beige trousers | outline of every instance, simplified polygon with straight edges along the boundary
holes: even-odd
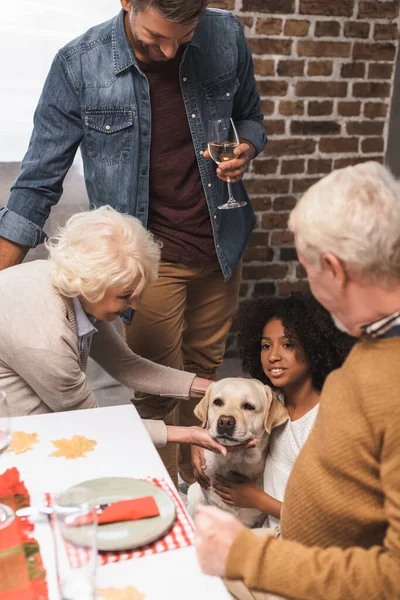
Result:
[[[252,590],[246,586],[246,584],[239,580],[232,580],[224,579],[224,582],[233,599],[236,600],[286,600],[283,598],[269,593]],[[253,529],[253,533],[258,536],[271,535],[278,537],[280,537],[280,530],[279,526],[274,528],[261,528]]]
[[[129,325],[124,326],[125,339],[132,350],[141,356],[161,364],[182,370],[190,371],[201,377],[215,380],[217,368],[223,363],[226,341],[237,305],[241,278],[241,264],[228,282],[224,280],[219,264],[215,264],[201,268],[189,268],[184,265],[161,260],[158,280],[144,289],[138,309]],[[132,400],[142,418],[161,419],[166,423],[186,426],[200,424],[192,412],[199,400],[182,401],[172,398],[135,393]],[[175,484],[178,476],[178,448],[176,444],[170,444],[158,451]],[[183,478],[190,483],[194,480],[191,466],[190,447],[182,445],[179,461],[179,470]]]

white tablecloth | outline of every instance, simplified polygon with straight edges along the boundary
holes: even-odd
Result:
[[[0,457],[0,473],[12,466],[17,467],[30,494],[32,504],[41,503],[44,492],[59,492],[79,482],[100,477],[115,476],[142,478],[149,476],[163,478],[173,485],[134,407],[129,405],[16,418],[12,422],[13,429],[39,433],[40,441],[33,449],[23,454],[5,453]],[[194,547],[190,547],[109,565],[99,568],[99,587],[120,587],[135,585],[145,596],[145,600],[201,600],[208,599],[228,600],[230,596],[221,580],[204,575],[199,568]],[[97,446],[83,458],[69,460],[49,456],[55,449],[50,440],[69,437],[78,434],[97,441]],[[56,585],[52,535],[48,524],[45,520],[35,524],[35,535],[40,544],[42,557],[46,568],[51,600],[58,600]]]

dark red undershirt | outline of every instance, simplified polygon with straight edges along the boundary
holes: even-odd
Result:
[[[163,242],[162,255],[163,259],[199,267],[210,264],[216,260],[216,255],[209,213],[201,180],[179,80],[179,66],[183,52],[182,48],[175,58],[166,62],[147,64],[137,61],[149,81],[152,119],[152,131],[150,161],[149,196],[149,230]]]

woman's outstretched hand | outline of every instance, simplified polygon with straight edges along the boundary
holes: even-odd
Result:
[[[216,453],[226,455],[227,451],[226,447],[220,444],[211,437],[209,431],[198,426],[187,427],[173,426],[167,426],[167,438],[168,442],[179,443],[183,443],[198,446]]]

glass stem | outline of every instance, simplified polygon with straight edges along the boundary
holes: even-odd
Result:
[[[228,202],[235,202],[235,199],[233,195],[230,179],[228,178],[227,178],[228,196]]]

